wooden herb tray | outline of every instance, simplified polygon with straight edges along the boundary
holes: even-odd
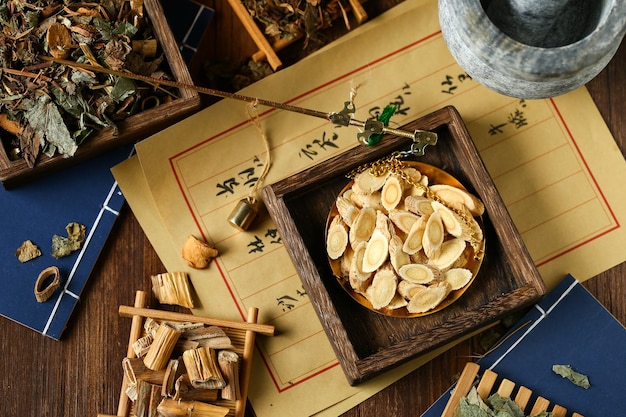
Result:
[[[545,293],[545,286],[521,238],[456,109],[452,107],[446,107],[405,125],[406,130],[422,129],[436,132],[439,136],[437,146],[426,148],[426,154],[418,160],[444,170],[460,181],[468,190],[482,199],[487,209],[483,218],[486,240],[485,258],[473,284],[462,297],[443,310],[423,317],[411,318],[388,317],[366,309],[351,298],[334,277],[325,250],[325,227],[328,214],[338,193],[349,182],[345,175],[352,169],[385,156],[396,150],[407,150],[409,145],[407,139],[389,136],[373,147],[358,146],[311,168],[264,188],[263,193],[266,205],[282,236],[283,240],[350,384],[354,385],[496,321],[514,310],[533,304]]]
[[[219,399],[209,404],[225,407],[229,409],[227,416],[234,417],[243,417],[245,413],[254,346],[257,333],[270,336],[274,334],[274,326],[257,323],[258,309],[254,308],[249,309],[246,322],[240,322],[211,318],[188,314],[145,308],[148,297],[147,293],[143,291],[137,291],[134,306],[120,306],[119,311],[120,316],[132,318],[127,354],[127,358],[135,358],[135,353],[132,345],[143,335],[144,322],[147,317],[160,322],[200,323],[221,328],[231,340],[232,346],[229,350],[234,351],[241,359],[239,363],[239,385],[240,397],[236,400]],[[119,403],[116,415],[125,417],[133,415],[133,405],[126,393],[129,382],[125,376],[122,384]],[[105,417],[107,415],[99,414],[99,416]],[[120,367],[122,362],[120,358]]]
[[[134,142],[149,136],[179,121],[200,109],[202,105],[200,96],[197,92],[186,89],[179,89],[177,98],[168,103],[143,111],[117,123],[118,133],[114,136],[114,128],[103,129],[90,137],[83,143],[72,157],[66,158],[61,155],[51,157],[41,154],[34,168],[30,168],[23,159],[13,161],[8,157],[7,150],[0,144],[0,182],[7,188],[65,166],[83,161],[115,147]],[[168,25],[161,5],[159,0],[144,0],[144,9],[150,20],[157,38],[165,56],[170,71],[175,80],[187,84],[193,84],[192,78],[179,50],[175,39]]]
[[[477,377],[481,367],[475,363],[469,362],[465,366],[452,394],[449,399],[443,412],[442,417],[453,417],[461,399],[467,395],[475,384],[477,385],[476,390],[481,399],[484,400],[496,392],[503,397],[512,399],[526,415],[536,415],[543,411],[550,411],[556,417],[566,417],[567,413],[567,409],[557,404],[552,405],[548,399],[538,396],[531,401],[534,396],[532,391],[528,388],[523,386],[516,387],[515,383],[505,378],[496,386],[498,375],[489,369],[485,370],[477,382]],[[571,417],[583,417],[582,415],[574,412]],[[511,397],[515,392],[515,398]]]

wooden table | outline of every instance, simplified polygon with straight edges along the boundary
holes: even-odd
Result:
[[[61,341],[54,341],[9,320],[0,317],[0,389],[4,416],[68,416],[95,417],[99,413],[116,414],[122,377],[121,358],[125,355],[131,319],[118,317],[118,305],[132,305],[136,289],[150,291],[149,275],[165,271],[129,207],[124,207],[102,254]],[[419,416],[448,387],[473,352],[478,350],[477,337],[460,344],[344,414],[344,416]],[[622,153],[626,155],[626,117],[623,112],[626,95],[626,45],[623,45],[607,68],[587,86],[613,134]],[[626,262],[583,283],[622,324],[626,323]],[[381,11],[379,2],[374,2],[368,10],[371,16]],[[224,24],[234,26],[238,36],[236,19]],[[245,39],[241,38],[248,48],[255,48]]]

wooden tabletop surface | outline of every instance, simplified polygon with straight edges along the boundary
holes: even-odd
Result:
[[[136,290],[150,291],[150,275],[164,272],[164,268],[130,209],[124,207],[61,341],[55,341],[4,318],[0,318],[0,387],[3,416],[78,416],[85,417],[116,413],[122,378],[121,360],[126,352],[131,319],[119,317],[118,310],[119,305],[132,305]],[[476,337],[458,345],[344,414],[351,417],[406,416],[419,416],[446,390],[471,355],[481,349]],[[623,45],[605,70],[588,85],[589,91],[614,136],[622,154],[626,154],[626,116],[623,108],[626,95],[626,45]],[[626,262],[585,282],[584,285],[622,324],[626,323]],[[381,11],[379,2],[370,1],[377,9],[369,9],[371,15]]]

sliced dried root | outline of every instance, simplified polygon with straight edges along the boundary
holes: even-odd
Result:
[[[381,195],[381,204],[388,212],[396,208],[402,199],[404,190],[404,185],[401,179],[396,175],[390,175],[387,179],[382,188]]]
[[[422,249],[423,245],[422,243],[425,229],[428,218],[427,216],[422,216],[413,224],[404,242],[403,247],[403,251],[410,255],[416,254],[418,252]]]
[[[454,238],[444,242],[441,246],[439,253],[435,256],[429,258],[428,265],[444,270],[451,267],[461,256],[465,250],[466,246],[466,242],[459,238]]]
[[[402,250],[403,246],[402,240],[399,236],[395,235],[390,239],[389,246],[389,256],[390,262],[396,273],[399,273],[399,269],[405,265],[411,263],[410,255]]]
[[[464,287],[471,279],[473,275],[471,271],[465,268],[452,268],[444,273],[444,279],[450,286],[452,290],[457,290]]]
[[[429,187],[431,192],[433,193],[447,204],[455,208],[466,207],[473,216],[481,216],[484,212],[484,204],[476,197],[470,193],[453,186],[445,184],[434,184]]]
[[[387,260],[389,252],[389,240],[379,228],[376,228],[366,246],[363,257],[362,271],[367,272],[371,272],[375,271]]]
[[[437,307],[448,295],[450,291],[450,285],[445,281],[425,288],[417,292],[410,300],[407,306],[407,310],[411,313],[424,313]]]
[[[361,242],[367,242],[370,238],[376,226],[377,215],[376,210],[370,207],[363,207],[358,214],[349,232],[349,240],[353,249]]]
[[[380,190],[384,185],[387,179],[387,175],[379,176],[374,176],[370,170],[366,170],[358,174],[354,179],[354,183],[353,190],[360,194],[371,194],[375,192]]]
[[[422,284],[417,284],[413,283],[403,280],[401,280],[398,284],[397,290],[400,295],[407,300],[411,299],[420,291],[428,287]]]
[[[420,216],[408,211],[404,210],[393,210],[389,212],[389,217],[395,226],[403,232],[408,234],[412,227],[414,223],[418,220]]]
[[[397,276],[391,267],[385,267],[377,271],[374,275],[371,285],[368,287],[365,295],[372,305],[373,309],[381,309],[387,307],[393,299],[396,293],[397,285]]]
[[[474,272],[466,268],[483,238],[483,231],[472,213],[484,210],[481,202],[469,193],[451,186],[429,185],[429,178],[411,166],[400,171],[375,177],[370,171],[365,171],[355,177],[353,185],[337,198],[336,204],[339,214],[333,218],[327,234],[327,250],[330,258],[338,261],[339,273],[354,291],[364,295],[376,310],[404,308],[411,314],[429,312],[445,299],[450,291],[461,289],[471,281]]]
[[[359,207],[371,207],[377,210],[380,210],[384,208],[381,201],[381,194],[379,190],[371,194],[361,194],[354,191],[350,196],[351,201]]]
[[[434,212],[427,220],[422,239],[422,244],[425,254],[430,258],[436,257],[439,253],[444,240],[445,234],[444,228],[441,217],[438,213]]]
[[[353,289],[358,292],[363,293],[371,283],[371,279],[373,276],[373,272],[365,272],[362,270],[364,253],[367,245],[366,242],[361,242],[354,250],[350,270],[348,275],[350,284]]]
[[[327,238],[326,245],[328,256],[332,259],[339,259],[345,251],[348,244],[348,231],[345,224],[339,215],[336,215],[333,219],[327,233]]]
[[[353,224],[360,212],[360,209],[348,198],[344,196],[339,196],[336,200],[336,206],[340,215],[342,219],[349,227],[353,227]]]
[[[424,264],[410,263],[403,266],[399,269],[399,276],[404,280],[411,283],[418,284],[428,284],[440,278],[441,272],[434,268]]]
[[[406,209],[411,212],[421,216],[428,216],[432,214],[434,210],[431,204],[432,200],[424,196],[410,195],[405,198],[404,204]]]

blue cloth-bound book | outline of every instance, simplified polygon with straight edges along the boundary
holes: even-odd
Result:
[[[124,198],[109,169],[129,156],[132,148],[127,146],[116,149],[96,158],[9,190],[0,189],[0,315],[24,325],[54,339],[59,339],[80,296],[100,252],[124,202]],[[86,238],[81,249],[65,257],[57,259],[52,256],[52,235],[67,237],[66,225],[72,222],[83,224],[86,228]],[[39,303],[34,296],[35,283],[41,271],[50,266],[57,266],[60,271],[60,286],[47,301]],[[42,252],[41,256],[21,264],[14,253],[26,239],[32,241]]]
[[[626,416],[626,330],[573,276],[569,275],[529,311],[502,340],[498,346],[478,361],[482,371],[489,368],[496,373],[500,379],[507,378],[519,386],[524,386],[555,404],[559,404],[568,410],[568,417],[574,411],[586,417]],[[578,386],[553,372],[551,367],[556,364],[570,365],[573,369],[589,378],[590,387],[586,389]],[[440,417],[452,390],[452,386],[421,417]]]

